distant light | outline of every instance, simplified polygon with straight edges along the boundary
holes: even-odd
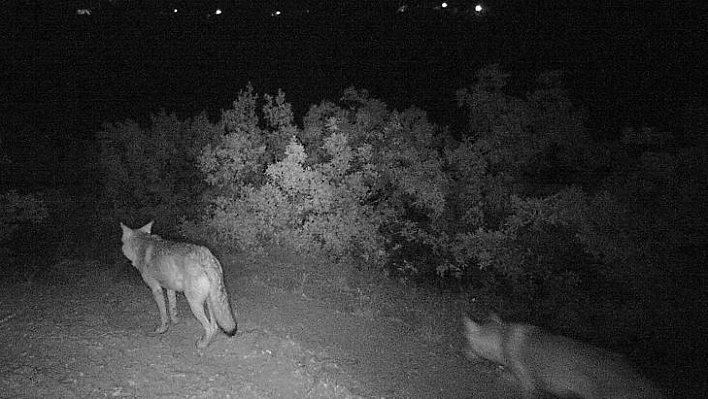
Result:
[[[448,3],[444,2],[441,4],[442,9],[443,8],[447,8],[448,7]]]
[[[91,10],[87,9],[77,9],[76,12],[77,15],[86,15],[90,16],[91,14]]]
[[[477,4],[474,9],[475,9],[475,12],[480,13],[484,10],[483,6],[481,4]]]
[[[215,14],[216,15],[221,15],[222,13],[221,9],[216,9]]]
[[[174,8],[173,11],[173,13],[178,13],[178,9],[176,8]]]
[[[277,10],[272,14],[275,16],[279,16],[281,15],[281,11]]]
[[[408,7],[407,5],[402,5],[398,8],[397,12],[400,13],[402,13],[407,11]]]

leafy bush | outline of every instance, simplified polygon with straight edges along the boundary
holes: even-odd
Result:
[[[308,168],[304,166],[306,159],[304,148],[294,138],[288,146],[285,159],[268,167],[267,174],[270,180],[263,187],[264,192],[283,200],[277,208],[279,217],[276,226],[276,235],[285,238],[286,243],[302,254],[326,255],[348,259],[355,253],[364,254],[369,258],[378,255],[383,240],[378,231],[383,218],[374,207],[368,204],[371,191],[367,184],[375,180],[375,173],[371,164],[372,149],[368,144],[353,150],[348,143],[346,135],[335,132],[325,139],[323,147],[330,158],[327,162],[320,163]]]
[[[547,227],[538,227],[544,224],[554,225],[559,218],[547,213],[548,220],[535,221],[531,230],[520,221],[526,220],[523,211],[532,205],[537,207],[554,202],[564,186],[563,182],[586,166],[587,155],[584,146],[589,140],[582,124],[582,114],[573,107],[561,85],[558,73],[543,74],[539,79],[539,88],[523,99],[504,93],[510,75],[501,71],[496,64],[479,70],[477,80],[470,88],[457,91],[458,104],[468,115],[469,126],[459,140],[444,139],[440,170],[444,171],[442,196],[445,206],[436,215],[435,222],[423,229],[413,227],[408,221],[407,238],[425,242],[437,260],[436,270],[439,275],[451,275],[458,278],[480,278],[475,269],[487,269],[489,273],[504,277],[520,290],[519,282],[531,275],[539,274],[527,260],[533,251],[522,244],[530,235],[543,235]]]
[[[302,133],[293,125],[291,107],[286,104],[282,92],[275,98],[266,95],[263,110],[266,126],[262,129],[255,111],[257,99],[250,86],[246,91],[241,92],[232,109],[224,113],[227,133],[216,145],[206,147],[199,159],[201,168],[207,176],[207,182],[215,188],[212,200],[212,211],[206,221],[217,239],[238,244],[243,249],[258,251],[269,245],[286,246],[300,253],[332,256],[338,258],[350,258],[354,253],[379,254],[382,240],[378,232],[381,218],[367,202],[371,192],[370,185],[375,179],[375,173],[371,165],[372,151],[369,145],[352,148],[347,134],[340,131],[333,119],[325,132],[321,131],[315,135],[313,126],[309,125],[310,141],[316,161],[309,159],[304,147],[296,137]],[[286,147],[281,145],[286,136],[290,139]]]
[[[114,124],[105,124],[97,136],[101,150],[100,165],[103,171],[103,182],[105,195],[112,208],[115,217],[125,221],[158,219],[165,229],[174,228],[182,217],[192,218],[198,210],[199,198],[204,188],[203,181],[196,166],[196,160],[203,147],[221,134],[220,126],[211,124],[204,113],[191,120],[179,121],[174,113],[169,115],[164,112],[152,117],[149,128],[143,128],[131,120]]]
[[[477,82],[471,89],[458,92],[459,103],[469,116],[469,129],[459,142],[447,146],[445,168],[454,184],[447,195],[451,223],[443,230],[424,232],[439,244],[435,249],[439,262],[438,271],[463,278],[478,279],[487,287],[521,301],[535,316],[564,317],[552,324],[570,326],[596,318],[622,322],[615,325],[634,332],[641,331],[651,309],[667,307],[666,301],[673,301],[670,291],[679,288],[680,274],[669,277],[666,272],[673,268],[694,273],[704,256],[707,219],[705,201],[700,200],[700,193],[706,191],[706,148],[693,132],[678,140],[671,134],[653,129],[626,129],[616,141],[593,144],[583,126],[583,113],[574,108],[557,82],[558,74],[545,74],[539,80],[539,89],[522,99],[510,96],[503,91],[508,77],[494,65],[480,71]],[[555,316],[556,309],[566,310]]]
[[[627,130],[621,139],[622,152],[617,151],[624,158],[617,168],[602,182],[601,190],[592,199],[588,228],[582,231],[580,237],[588,252],[599,258],[606,264],[625,265],[608,272],[624,280],[640,278],[643,284],[633,284],[639,292],[651,289],[647,284],[653,279],[659,278],[670,264],[690,253],[697,254],[704,248],[708,222],[707,208],[702,197],[707,188],[708,172],[705,147],[681,147],[673,151],[662,149],[674,147],[666,140],[673,141],[671,137],[646,128],[642,132]]]
[[[265,171],[268,163],[285,156],[282,142],[296,131],[292,121],[293,116],[289,105],[285,103],[282,92],[275,100],[268,96],[262,110],[267,120],[263,125],[257,111],[259,96],[255,94],[251,85],[241,91],[233,104],[232,109],[222,112],[222,122],[224,133],[204,148],[198,158],[198,165],[211,189],[207,194],[206,199],[210,205],[201,225],[183,224],[183,230],[189,235],[207,235],[215,240],[232,244],[244,249],[258,252],[263,249],[263,244],[272,240],[273,228],[267,216],[257,210],[263,208],[274,209],[279,202],[279,198],[267,196],[262,197],[263,192],[259,191],[266,181]]]
[[[341,108],[325,101],[318,107],[312,107],[305,119],[305,141],[316,142],[333,130],[346,134],[349,142],[371,153],[370,160],[365,164],[366,176],[365,183],[369,190],[368,204],[378,218],[380,243],[376,253],[365,252],[367,258],[381,258],[380,253],[393,260],[393,266],[400,268],[426,268],[435,263],[425,263],[427,248],[435,244],[435,237],[428,233],[441,219],[446,208],[445,194],[448,189],[449,180],[443,170],[444,163],[442,153],[449,136],[429,122],[425,113],[415,108],[410,108],[401,112],[388,110],[386,104],[378,100],[369,98],[368,92],[351,88],[344,91]],[[319,158],[327,158],[312,144],[307,151]]]

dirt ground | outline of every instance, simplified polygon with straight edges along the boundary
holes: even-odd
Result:
[[[191,314],[183,296],[177,295],[182,321],[162,335],[151,335],[159,320],[157,308],[148,289],[125,259],[108,265],[97,262],[66,262],[53,268],[61,275],[49,281],[0,286],[0,398],[134,397],[139,398],[179,397],[188,398],[420,398],[513,397],[516,392],[490,364],[471,364],[462,356],[459,318],[445,314],[423,316],[401,310],[385,309],[386,297],[373,298],[359,288],[349,290],[358,293],[351,302],[317,289],[316,278],[309,283],[307,273],[278,273],[234,256],[222,257],[229,295],[237,314],[239,332],[232,339],[220,333],[204,351],[194,347],[202,328]],[[289,267],[287,261],[278,261],[284,270]]]

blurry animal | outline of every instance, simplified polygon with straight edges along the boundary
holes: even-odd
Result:
[[[480,325],[466,317],[463,320],[467,342],[466,355],[472,359],[485,359],[501,365],[510,371],[527,397],[618,398],[662,398],[662,394],[647,380],[643,377],[621,356],[563,336],[552,335],[535,326],[529,325],[503,322],[499,317],[493,314],[488,322]]]

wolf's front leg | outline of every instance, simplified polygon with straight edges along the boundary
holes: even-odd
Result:
[[[168,330],[168,320],[165,301],[163,292],[162,288],[158,285],[159,286],[151,287],[154,298],[160,312],[161,324],[156,328],[155,333],[158,334],[162,334]]]

